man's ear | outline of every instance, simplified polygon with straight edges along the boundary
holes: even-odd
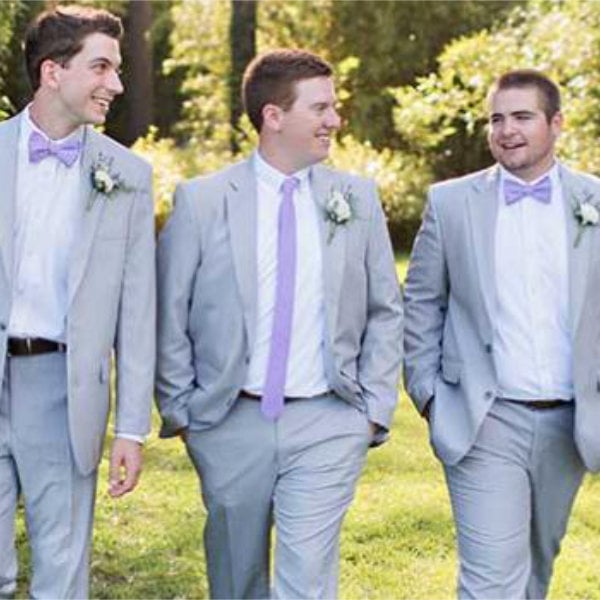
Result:
[[[40,66],[40,87],[47,87],[51,89],[58,89],[60,78],[60,71],[64,68],[60,64],[50,59],[45,59]]]
[[[265,104],[262,110],[263,124],[263,128],[275,132],[280,132],[282,125],[284,112],[282,108],[274,104]]]

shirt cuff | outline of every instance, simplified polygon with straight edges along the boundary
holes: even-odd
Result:
[[[118,432],[114,434],[117,439],[124,439],[137,442],[142,445],[143,445],[145,441],[145,437],[140,435],[124,433],[122,433]]]

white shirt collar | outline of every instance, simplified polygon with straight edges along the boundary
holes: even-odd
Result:
[[[545,172],[533,181],[527,182],[523,180],[511,173],[505,168],[501,165],[499,165],[500,171],[500,177],[501,183],[508,179],[512,180],[524,185],[534,185],[541,180],[547,176],[549,176],[551,180],[553,185],[558,183],[558,162],[554,160],[554,162],[550,169]]]
[[[303,186],[308,179],[310,172],[310,166],[302,169],[290,175],[286,175],[271,165],[260,155],[258,148],[253,154],[252,159],[253,168],[258,179],[262,182],[279,191],[284,180],[292,176],[300,179],[300,186]]]

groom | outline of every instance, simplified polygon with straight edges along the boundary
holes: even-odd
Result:
[[[116,498],[135,488],[141,465],[141,441],[149,429],[154,357],[155,286],[151,170],[143,160],[86,125],[103,124],[113,99],[123,91],[119,76],[121,21],[105,11],[71,6],[42,13],[28,30],[25,45],[27,69],[34,93],[33,102],[20,114],[0,125],[0,366],[2,389],[0,400],[0,597],[10,597],[15,592],[17,569],[14,522],[18,496],[24,499],[33,569],[29,593],[34,598],[87,598],[89,553],[97,472],[109,411],[110,366],[113,349],[117,368],[116,433],[110,457],[110,494]]]
[[[259,136],[258,148],[251,158],[209,176],[197,178],[178,186],[174,212],[159,241],[159,296],[158,393],[164,436],[182,435],[202,483],[202,495],[208,512],[204,538],[211,597],[221,598],[266,598],[270,592],[269,559],[271,523],[277,529],[274,570],[274,594],[280,598],[334,598],[337,591],[340,529],[370,444],[384,441],[396,401],[397,373],[400,361],[402,310],[392,251],[381,206],[373,182],[318,165],[328,156],[332,138],[339,125],[331,67],[316,55],[298,50],[277,50],[254,59],[245,73],[243,92],[247,113]]]
[[[461,598],[545,598],[571,508],[586,469],[600,470],[600,275],[599,180],[594,177],[572,171],[557,161],[553,150],[562,125],[559,90],[553,82],[537,71],[517,70],[500,76],[489,94],[489,145],[498,164],[487,170],[431,187],[423,224],[415,242],[406,283],[405,374],[409,395],[429,423],[433,448],[444,465],[457,530],[460,561],[458,593]]]

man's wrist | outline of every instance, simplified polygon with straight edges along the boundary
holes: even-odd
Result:
[[[135,434],[133,434],[117,432],[116,434],[115,432],[115,438],[118,439],[123,439],[136,442],[140,444],[140,445],[144,445],[145,441],[145,437]]]

